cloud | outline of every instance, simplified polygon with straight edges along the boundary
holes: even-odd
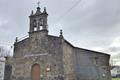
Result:
[[[120,37],[116,37],[113,41],[114,42],[110,45],[113,47],[120,47]]]
[[[0,17],[0,28],[4,25],[8,23],[8,20],[6,20]]]
[[[111,57],[114,59],[119,59],[120,57],[120,36],[119,36],[114,39],[113,40],[111,44],[107,47],[105,47],[102,49],[101,50],[101,51],[111,54]]]

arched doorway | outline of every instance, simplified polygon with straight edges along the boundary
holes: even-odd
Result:
[[[31,74],[32,80],[40,80],[40,65],[38,64],[34,64],[32,67]]]

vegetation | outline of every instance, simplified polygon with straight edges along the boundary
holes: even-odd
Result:
[[[120,80],[120,78],[112,78],[112,80]]]

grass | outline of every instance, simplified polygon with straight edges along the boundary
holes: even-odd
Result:
[[[120,80],[120,78],[112,78],[112,80]]]

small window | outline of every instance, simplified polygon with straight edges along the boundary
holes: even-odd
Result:
[[[33,22],[33,26],[36,27],[37,25],[37,23],[35,19]]]
[[[34,27],[34,31],[37,31],[37,27]]]
[[[43,28],[43,26],[39,26],[40,28],[41,31]]]
[[[43,25],[43,19],[40,18],[39,20],[39,24],[40,26]]]

